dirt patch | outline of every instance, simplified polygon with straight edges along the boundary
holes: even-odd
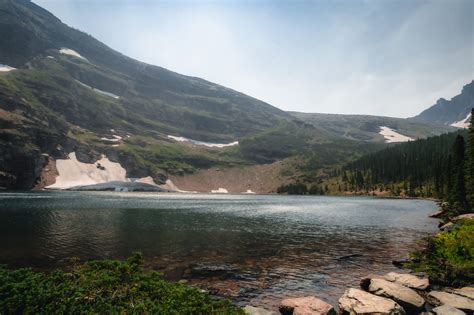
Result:
[[[56,182],[56,178],[59,174],[56,167],[56,160],[50,157],[48,159],[48,164],[43,168],[40,180],[35,186],[33,189],[36,190],[40,190],[44,189],[44,187],[54,184]]]
[[[181,176],[170,176],[171,181],[180,189],[185,191],[208,192],[222,188],[226,189],[230,193],[243,193],[249,190],[255,193],[267,193],[276,192],[277,187],[293,181],[290,177],[282,175],[282,171],[286,165],[282,160],[271,164],[259,165],[244,167],[224,169],[214,168],[200,171],[194,174]]]

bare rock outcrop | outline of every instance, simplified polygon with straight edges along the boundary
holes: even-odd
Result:
[[[401,274],[399,273],[391,272],[384,276],[385,280],[398,283],[406,287],[419,290],[426,290],[429,286],[429,282],[428,278],[420,278],[416,276],[409,274]]]
[[[405,313],[404,309],[396,302],[390,299],[374,295],[359,289],[349,288],[351,289],[346,290],[343,296],[339,300],[339,314],[369,314],[392,315],[404,315]]]
[[[371,279],[370,284],[368,290],[369,292],[378,296],[389,298],[393,300],[403,307],[407,312],[417,312],[421,311],[425,303],[424,299],[415,291],[396,282],[391,282],[384,279]]]

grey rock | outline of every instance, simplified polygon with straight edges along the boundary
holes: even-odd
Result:
[[[368,291],[376,295],[392,299],[402,306],[405,310],[414,311],[421,311],[423,307],[425,302],[423,298],[415,291],[396,282],[392,282],[382,279],[371,279]]]
[[[441,315],[465,315],[465,312],[448,305],[443,305],[432,309],[432,311],[434,314]]]
[[[398,283],[402,285],[413,289],[422,290],[426,290],[429,286],[429,280],[426,278],[420,278],[416,276],[409,274],[403,274],[392,272],[390,272],[384,276],[384,279],[390,281]]]
[[[347,313],[352,314],[368,314],[391,315],[404,315],[405,313],[404,309],[397,303],[390,299],[374,295],[359,289],[349,288],[351,289],[346,290],[343,296],[339,300],[339,314],[343,314]]]
[[[281,314],[287,315],[335,315],[336,313],[335,309],[329,304],[324,301],[313,296],[306,296],[308,297],[292,298],[284,299],[280,304],[279,310]]]
[[[455,308],[460,309],[467,312],[474,312],[474,300],[460,295],[439,291],[433,291],[428,294],[428,301],[432,304],[436,306],[443,305],[448,305]]]

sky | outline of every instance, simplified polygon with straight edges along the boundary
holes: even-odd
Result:
[[[396,0],[322,0],[318,1],[220,0],[208,1],[188,0],[32,0],[37,4],[47,9],[67,24],[92,35],[112,48],[135,59],[188,75],[200,77],[255,97],[284,110],[308,112],[348,114],[365,114],[404,117],[413,116],[432,105],[441,97],[449,99],[460,93],[462,86],[474,80],[474,0]]]

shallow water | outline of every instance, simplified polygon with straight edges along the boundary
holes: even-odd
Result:
[[[217,294],[228,296],[238,303],[275,308],[282,297],[314,294],[334,304],[347,286],[357,286],[360,277],[369,273],[379,273],[396,270],[391,261],[403,258],[416,247],[420,239],[436,231],[436,220],[427,217],[435,208],[434,202],[421,200],[395,200],[358,197],[324,197],[290,196],[170,194],[140,193],[63,192],[43,192],[39,193],[0,193],[0,262],[15,266],[31,266],[43,268],[67,264],[67,257],[94,258],[123,258],[140,249],[145,256],[147,266],[164,272],[170,280],[187,279],[190,284],[206,288]]]

